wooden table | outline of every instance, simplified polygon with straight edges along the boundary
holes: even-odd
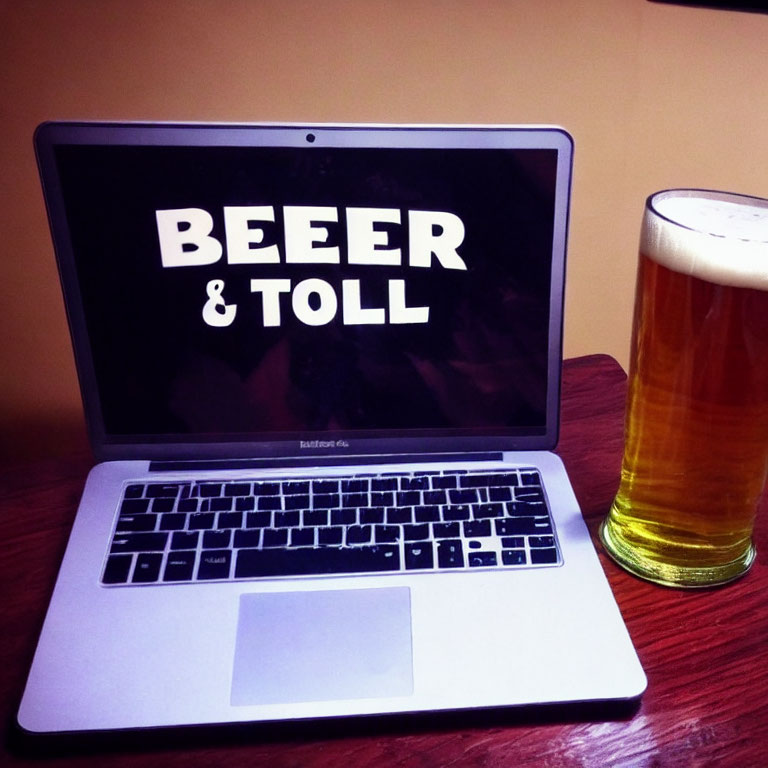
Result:
[[[623,572],[596,546],[650,682],[640,704],[628,710],[573,707],[385,719],[377,718],[235,729],[191,730],[48,743],[20,738],[11,725],[90,460],[83,434],[71,437],[71,451],[65,459],[29,461],[0,469],[0,593],[3,605],[0,632],[0,705],[5,724],[0,765],[25,765],[52,754],[51,766],[250,766],[335,768],[381,766],[458,766],[631,767],[702,766],[768,767],[768,505],[764,505],[756,530],[757,562],[744,578],[726,587],[697,591],[674,590],[646,583]],[[619,365],[607,356],[592,356],[567,361],[564,369],[562,427],[559,447],[593,538],[617,488],[622,446],[622,426],[626,377]]]

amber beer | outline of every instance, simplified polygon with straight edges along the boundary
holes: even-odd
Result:
[[[755,557],[751,536],[755,515],[768,473],[768,200],[700,190],[670,190],[651,196],[647,201],[641,236],[625,430],[625,446],[620,488],[599,534],[609,554],[628,570],[653,581],[678,586],[706,586],[730,581],[748,570]]]

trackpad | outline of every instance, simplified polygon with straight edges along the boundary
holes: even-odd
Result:
[[[234,706],[405,696],[413,692],[411,631],[410,590],[406,587],[251,594],[241,595],[230,703]]]

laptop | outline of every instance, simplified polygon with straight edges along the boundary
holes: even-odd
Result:
[[[557,442],[564,272],[572,158],[572,138],[554,127],[46,123],[37,130],[35,142],[96,465],[87,480],[19,708],[18,723],[29,733],[67,733],[477,709],[571,702],[627,701],[640,697],[647,681],[599,563],[563,465],[552,451]]]

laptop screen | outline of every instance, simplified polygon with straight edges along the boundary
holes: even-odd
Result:
[[[562,280],[570,143],[561,131],[538,131],[547,141],[532,141],[532,131],[378,130],[384,142],[362,128],[256,128],[232,133],[223,125],[196,132],[194,126],[79,127],[58,128],[54,124],[37,134],[42,169],[92,433],[106,444],[270,446],[266,452],[352,452],[394,447],[399,439],[425,445],[448,437],[454,446],[486,445],[489,437],[511,447],[529,438],[550,439],[554,356],[559,357]]]

